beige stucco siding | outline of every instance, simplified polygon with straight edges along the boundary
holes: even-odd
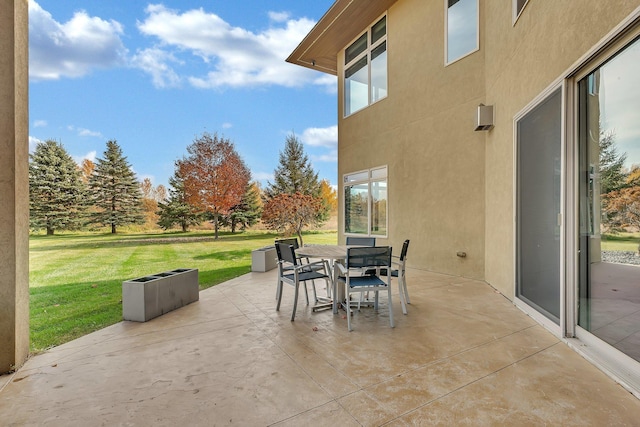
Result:
[[[444,2],[426,2],[419,0],[404,0],[396,3],[388,12],[388,71],[389,93],[387,98],[342,120],[342,80],[339,85],[339,180],[343,174],[388,164],[389,206],[389,240],[378,240],[399,248],[405,238],[411,239],[409,263],[413,267],[484,279],[484,187],[484,135],[474,131],[476,108],[484,99],[483,51],[479,51],[448,67],[444,67]],[[342,73],[343,56],[338,56],[339,70]],[[466,259],[455,256],[460,251],[468,253]]]
[[[566,77],[566,72],[594,47],[605,36],[640,5],[638,0],[628,1],[604,2],[596,0],[564,1],[538,0],[529,3],[518,21],[512,26],[511,9],[500,2],[485,2],[485,38],[484,53],[486,60],[486,101],[496,107],[496,127],[486,135],[486,251],[485,280],[509,297],[514,297],[514,256],[515,250],[514,223],[515,219],[514,192],[514,117],[553,83]]]

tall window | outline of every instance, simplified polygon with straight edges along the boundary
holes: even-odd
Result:
[[[382,167],[345,175],[344,180],[345,233],[372,236],[387,236],[387,203],[388,199],[387,188],[387,167]]]
[[[344,94],[345,100],[345,117],[387,96],[387,48],[386,15],[372,26],[345,50]]]
[[[445,48],[446,64],[451,63],[479,49],[479,17],[478,0],[445,0],[446,12],[446,37]]]

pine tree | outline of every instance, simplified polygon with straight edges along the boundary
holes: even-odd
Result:
[[[274,183],[269,182],[265,193],[267,198],[270,199],[280,194],[292,194],[299,193],[316,197],[320,196],[320,183],[318,179],[318,174],[314,171],[304,150],[303,145],[294,134],[289,134],[286,139],[284,151],[281,151],[279,155],[279,164],[274,173]]]
[[[254,182],[249,184],[240,204],[237,205],[231,208],[230,213],[226,216],[225,221],[231,228],[232,233],[235,233],[237,227],[240,226],[242,230],[243,230],[256,224],[260,218],[262,213],[262,202],[260,196],[260,189],[257,183]]]
[[[188,204],[186,200],[186,195],[184,185],[184,181],[180,174],[177,165],[173,176],[168,180],[171,187],[169,191],[169,200],[158,202],[158,225],[165,230],[171,228],[175,225],[179,225],[183,232],[187,232],[189,227],[193,225],[199,225],[203,220],[202,215],[197,212],[196,208]]]
[[[330,206],[322,201],[322,187],[317,174],[313,169],[306,154],[302,144],[294,134],[289,134],[286,139],[284,151],[280,152],[278,166],[274,172],[274,183],[269,182],[265,194],[265,210],[276,212],[286,208],[286,206],[273,206],[273,204],[287,204],[288,197],[278,197],[286,195],[294,198],[290,200],[307,200],[298,196],[308,196],[320,202],[308,204],[314,207],[315,211],[312,219],[308,218],[308,206],[305,207],[305,218],[304,225],[311,224],[319,226],[328,219]],[[276,227],[273,217],[265,218],[263,213],[263,220],[269,224],[272,229],[282,229],[283,227]],[[297,234],[301,236],[302,227],[298,227]]]
[[[144,224],[144,217],[141,202],[142,196],[140,186],[129,164],[123,154],[121,149],[115,140],[109,140],[107,144],[107,148],[102,157],[96,160],[95,169],[89,180],[89,185],[96,211],[92,213],[90,222],[110,226],[111,232],[115,234],[118,226],[130,224]]]
[[[30,155],[29,173],[30,201],[30,226],[34,229],[46,228],[47,235],[53,235],[55,230],[65,230],[76,229],[81,226],[82,217],[85,210],[84,199],[86,195],[86,187],[82,180],[78,166],[60,143],[50,140],[37,145],[33,154]]]

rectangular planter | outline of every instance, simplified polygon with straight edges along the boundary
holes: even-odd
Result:
[[[277,267],[278,261],[275,246],[270,246],[261,248],[252,251],[252,272],[264,272],[268,271]]]
[[[193,302],[199,300],[198,269],[177,269],[130,280],[123,282],[122,289],[123,320],[144,322]]]

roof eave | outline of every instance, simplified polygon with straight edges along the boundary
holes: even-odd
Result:
[[[287,62],[337,76],[337,54],[368,27],[376,18],[384,13],[391,6],[398,0],[336,0],[333,4],[286,60]]]

